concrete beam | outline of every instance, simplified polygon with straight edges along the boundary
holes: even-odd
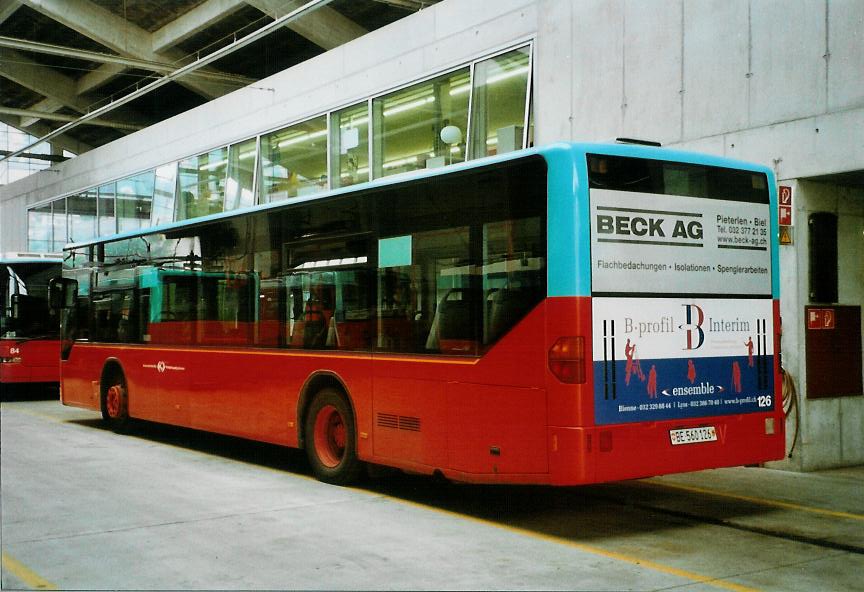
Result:
[[[75,109],[84,113],[91,102],[77,94],[75,81],[49,68],[43,66],[17,51],[0,47],[0,75],[61,104]]]
[[[27,6],[101,44],[122,55],[157,60],[152,54],[149,34],[106,9],[86,0],[22,0]]]
[[[85,114],[93,103],[93,99],[77,93],[77,86],[74,80],[61,74],[50,68],[45,67],[22,54],[12,49],[0,47],[0,76],[7,78],[37,93],[42,95],[46,98],[34,105],[34,110],[52,113],[64,107],[68,107]],[[32,129],[38,118],[31,115],[22,117],[16,121],[16,126]]]
[[[27,52],[34,52],[65,57],[70,57],[99,62],[115,64],[122,66],[154,71],[166,74],[173,72],[177,69],[176,65],[163,62],[157,62],[127,57],[101,52],[96,52],[51,44],[22,40],[4,36],[0,36],[0,47],[4,47]],[[218,80],[239,85],[248,85],[254,82],[254,79],[233,74],[225,74],[209,70],[199,70],[191,75],[214,80]]]
[[[22,125],[27,125],[24,120],[29,119],[35,122],[40,119],[69,122],[80,118],[77,116],[58,114],[50,111],[43,111],[36,109],[20,109],[0,106],[0,114],[11,115],[16,115],[22,118]],[[102,119],[93,119],[86,122],[90,125],[113,128],[121,130],[133,131],[137,131],[144,128],[141,126],[119,122],[109,121]]]
[[[115,79],[128,69],[127,67],[119,64],[112,64],[108,63],[101,66],[78,79],[76,84],[78,93],[82,94],[94,91]]]
[[[52,128],[46,124],[38,123],[26,127],[21,124],[20,117],[0,114],[0,121],[14,128],[35,136],[40,137],[47,135],[52,131]],[[94,149],[90,145],[79,141],[66,135],[61,135],[51,139],[51,145],[77,154],[81,154]]]
[[[238,39],[229,45],[219,48],[194,62],[181,67],[175,71],[157,79],[138,89],[90,111],[75,121],[70,122],[3,158],[0,158],[0,162],[18,155],[41,143],[49,141],[53,138],[66,133],[71,129],[87,122],[126,104],[141,96],[197,70],[203,68],[227,55],[252,43],[272,33],[289,22],[303,17],[333,0],[311,0],[300,8],[282,16],[252,32]]]
[[[153,35],[107,10],[87,0],[22,0],[30,7],[124,56],[156,62],[179,62],[186,57],[182,52],[171,50],[158,54],[152,50],[153,42]],[[206,81],[185,79],[177,82],[209,99],[216,98],[234,89],[230,85],[213,83]]]
[[[330,7],[322,7],[298,20],[290,22],[286,27],[327,50],[335,48],[367,33],[367,30]],[[304,4],[304,0],[246,0],[247,3],[268,15],[276,17],[281,16],[299,7]]]
[[[159,29],[152,34],[152,51],[158,53],[166,51],[204,29],[234,13],[245,5],[245,0],[208,0]]]
[[[61,102],[55,99],[50,98],[46,98],[31,106],[30,110],[34,112],[46,112],[52,114],[66,106]],[[32,113],[28,114],[17,113],[21,118],[21,125],[27,127],[31,126],[39,120],[39,117],[34,117]]]
[[[1,24],[14,14],[21,5],[19,0],[0,0],[0,24]]]
[[[415,11],[421,10],[436,4],[439,0],[375,0],[379,3]]]

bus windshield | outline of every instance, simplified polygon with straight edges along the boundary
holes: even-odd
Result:
[[[50,310],[48,303],[48,283],[50,279],[60,275],[60,262],[0,262],[0,296],[2,303],[0,310],[0,338],[41,338],[56,337],[59,332],[59,322],[55,311]]]

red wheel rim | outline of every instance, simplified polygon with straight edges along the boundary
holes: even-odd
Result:
[[[313,436],[316,453],[321,463],[329,468],[337,467],[344,457],[346,445],[346,428],[342,417],[338,410],[333,405],[325,405],[318,413],[316,417]]]
[[[108,390],[106,394],[106,409],[109,417],[114,418],[120,417],[122,408],[123,394],[123,387],[120,385],[113,385]]]

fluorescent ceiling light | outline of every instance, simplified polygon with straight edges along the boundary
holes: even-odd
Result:
[[[530,68],[526,65],[506,71],[500,73],[490,77],[486,81],[486,85],[490,85],[517,76],[528,73]],[[450,96],[454,96],[468,92],[470,89],[470,84],[465,84],[452,88],[449,92]]]
[[[198,170],[212,170],[220,167],[227,164],[227,158],[226,160],[222,160],[204,165],[198,167]]]
[[[359,257],[352,257],[337,259],[309,261],[295,267],[294,269],[311,269],[318,268],[360,264],[369,262],[367,256],[361,256]]]
[[[368,123],[368,116],[363,116],[356,119],[352,119],[348,122],[340,125],[340,129],[350,129]]]
[[[395,114],[413,109],[431,103],[435,102],[435,98],[432,95],[424,98],[419,99],[402,104],[383,111],[383,115],[386,117]]]
[[[301,134],[279,142],[277,146],[281,148],[287,146],[304,142],[313,139],[327,135],[327,129],[317,131],[306,133],[301,133]]]
[[[492,76],[487,79],[487,84],[492,84],[514,77],[519,75],[528,73],[529,69],[527,65],[511,70],[502,72],[502,73]]]

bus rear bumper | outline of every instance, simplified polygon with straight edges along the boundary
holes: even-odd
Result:
[[[639,425],[615,425],[581,428],[549,427],[549,458],[550,482],[555,485],[574,485],[639,478],[729,466],[749,465],[782,459],[785,453],[785,437],[783,413],[753,413],[742,415],[656,422]],[[670,433],[673,430],[713,426],[717,440],[673,445]]]

